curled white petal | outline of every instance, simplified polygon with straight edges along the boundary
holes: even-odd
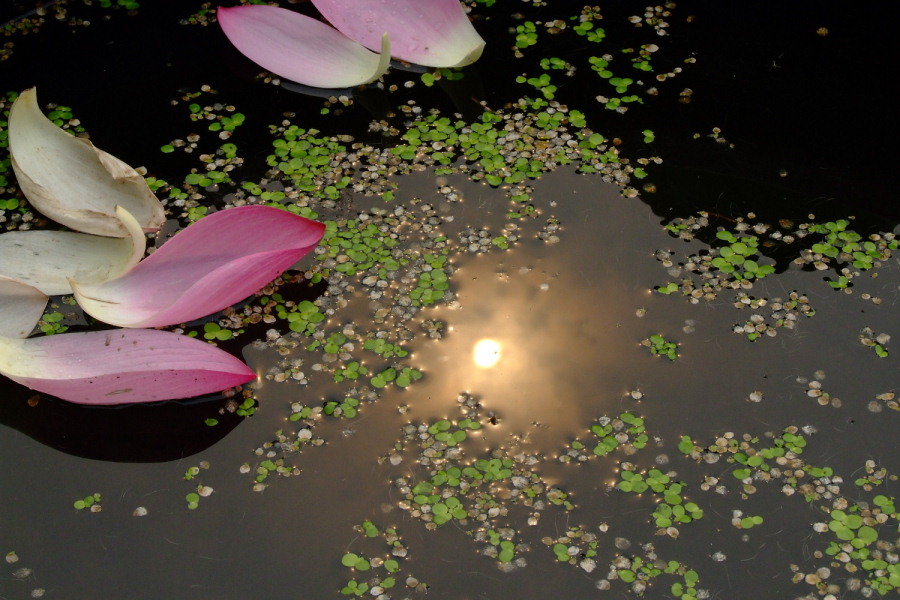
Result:
[[[95,147],[87,140],[70,135],[51,122],[41,111],[37,101],[35,88],[21,92],[10,111],[8,131],[11,161],[20,187],[33,207],[48,217],[77,231],[112,237],[125,237],[129,235],[115,214],[115,206],[121,206],[134,215],[143,229],[150,231],[159,229],[165,220],[164,209],[139,173],[119,159]]]

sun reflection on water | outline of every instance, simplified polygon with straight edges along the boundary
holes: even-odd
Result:
[[[473,360],[477,366],[485,369],[490,368],[496,365],[502,357],[501,346],[497,341],[490,339],[482,339],[475,344],[473,351]]]

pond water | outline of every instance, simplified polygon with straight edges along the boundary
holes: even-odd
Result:
[[[681,3],[649,12],[669,22],[669,36],[658,36],[642,5],[601,9],[609,40],[598,50],[574,36],[539,34],[546,43],[513,56],[516,24],[577,16],[581,8],[507,1],[472,7],[477,28],[490,42],[484,60],[445,88],[423,86],[418,73],[392,71],[393,94],[369,91],[344,104],[296,94],[254,79],[258,71],[227,46],[216,25],[178,25],[201,5],[179,11],[147,1],[135,11],[59,2],[35,35],[11,30],[12,51],[0,65],[4,92],[38,85],[42,101],[70,105],[96,144],[164,181],[171,231],[229,204],[273,200],[333,223],[333,230],[295,274],[224,314],[182,328],[203,335],[205,321],[235,330],[220,346],[242,356],[259,377],[241,394],[127,407],[83,407],[36,394],[4,379],[0,408],[1,598],[102,597],[197,599],[378,597],[460,599],[636,597],[850,598],[897,594],[897,356],[887,336],[896,335],[900,271],[891,235],[898,214],[878,176],[865,195],[848,183],[861,169],[857,154],[836,161],[811,132],[821,106],[808,115],[795,106],[810,89],[792,79],[782,107],[745,119],[756,99],[733,99],[732,78],[788,86],[786,74],[820,76],[821,62],[858,38],[827,12],[816,18],[796,7],[783,19],[746,14],[756,28],[771,27],[768,45],[742,46],[732,15]],[[414,113],[396,108],[414,99],[425,117],[430,106],[475,122],[482,110],[467,94],[531,128],[537,150],[568,134],[585,156],[620,149],[586,174],[583,159],[545,167],[522,181],[490,186],[478,159],[412,168],[422,147],[400,162]],[[570,62],[652,41],[660,46],[657,73],[682,65],[685,74],[620,115],[593,99],[601,83],[585,65],[566,93],[570,121],[538,126],[540,105],[504,106],[538,90],[483,76],[508,71],[538,73],[538,58],[559,54]],[[266,164],[273,141],[291,134],[335,159],[309,181]],[[862,268],[818,256],[811,243],[844,245],[854,230],[878,247]],[[239,111],[247,120],[232,136],[242,162],[231,162],[205,123]],[[211,153],[236,168],[220,185],[191,185],[186,173],[206,171],[200,153]],[[807,133],[802,152],[770,135],[786,131],[782,118]],[[745,261],[721,261],[738,253],[771,270],[737,284],[733,275],[751,272]],[[196,152],[160,153],[160,146],[198,133]],[[325,318],[317,324],[298,314],[302,301]],[[571,110],[582,110],[592,131],[583,134]],[[149,53],[147,28],[167,42]],[[78,312],[64,319],[74,331],[87,325]],[[622,144],[590,142],[593,130]],[[679,103],[688,85],[697,99]],[[50,54],[53,67],[33,73]],[[197,194],[185,201],[171,187]],[[497,344],[476,355],[484,339]]]

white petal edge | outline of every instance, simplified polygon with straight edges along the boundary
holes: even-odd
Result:
[[[48,300],[47,296],[34,287],[7,277],[0,276],[0,320],[0,337],[17,338],[25,338],[30,334],[42,316]]]
[[[43,230],[37,231],[17,231],[0,234],[0,276],[4,276],[32,286],[47,295],[57,295],[73,293],[69,279],[92,284],[98,284],[116,278],[132,269],[143,257],[146,246],[146,238],[139,223],[128,211],[121,207],[116,207],[116,216],[123,228],[129,234],[127,238],[110,238],[81,233]]]
[[[157,231],[165,221],[164,209],[141,175],[119,159],[95,147],[87,140],[70,135],[50,121],[38,106],[35,87],[21,92],[10,110],[8,129],[11,162],[20,187],[33,207],[46,216],[76,231],[112,237],[125,237],[129,235],[115,215],[115,206],[122,206],[135,216],[144,230]]]

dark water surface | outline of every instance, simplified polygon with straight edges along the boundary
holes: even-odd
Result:
[[[437,177],[430,171],[400,176],[394,205],[361,194],[349,195],[347,212],[432,206],[451,245],[453,300],[416,313],[402,363],[425,373],[405,390],[389,385],[353,419],[319,417],[311,431],[326,443],[293,453],[266,446],[280,429],[293,440],[301,426],[288,420],[292,403],[314,406],[346,396],[349,388],[312,369],[323,357],[300,346],[282,357],[272,348],[249,344],[265,327],[233,345],[259,374],[254,416],[219,415],[222,399],[115,408],[78,408],[48,397],[29,407],[31,393],[5,380],[0,400],[0,552],[15,552],[19,562],[0,563],[0,598],[99,598],[154,599],[337,598],[349,579],[367,580],[384,569],[361,573],[340,565],[345,552],[389,558],[385,543],[353,529],[365,520],[398,530],[407,551],[391,598],[490,599],[634,597],[625,582],[613,580],[609,593],[596,589],[618,556],[655,556],[694,568],[710,598],[792,598],[816,593],[814,585],[790,582],[795,570],[806,574],[831,564],[824,552],[833,536],[813,531],[813,523],[829,521],[827,497],[810,502],[782,491],[785,480],[759,481],[745,499],[726,454],[714,462],[696,461],[677,450],[685,434],[704,449],[729,432],[766,442],[792,426],[805,429],[804,461],[844,477],[836,496],[871,504],[873,494],[896,495],[897,413],[875,396],[898,391],[897,351],[882,360],[858,341],[864,327],[898,336],[899,264],[891,257],[871,276],[854,277],[853,295],[831,289],[823,279],[835,272],[806,270],[787,262],[747,293],[771,300],[805,293],[817,314],[756,343],[731,331],[754,311],[734,308],[734,290],[692,305],[679,293],[663,296],[652,288],[680,278],[656,260],[655,252],[669,249],[676,264],[709,245],[675,239],[660,224],[706,209],[720,214],[724,227],[753,209],[769,220],[857,215],[860,232],[892,230],[898,215],[877,133],[880,95],[866,112],[852,103],[859,82],[836,90],[842,80],[826,66],[860,40],[860,26],[872,28],[865,50],[877,56],[887,22],[856,6],[816,10],[808,3],[742,14],[686,3],[675,12],[668,58],[674,66],[693,53],[700,59],[669,91],[622,116],[594,109],[594,129],[665,160],[650,176],[659,191],[626,200],[618,187],[564,168],[531,182],[538,219],[517,222],[519,239],[509,250],[469,253],[457,239],[468,226],[497,234],[510,223],[505,192],[457,175]],[[42,100],[71,104],[99,147],[176,182],[189,159],[159,155],[159,147],[191,126],[168,102],[205,82],[248,115],[245,178],[261,176],[270,141],[265,127],[290,109],[330,134],[348,133],[373,142],[362,100],[338,118],[319,119],[321,102],[251,81],[256,70],[224,44],[217,27],[180,27],[164,3],[145,2],[137,16],[95,9],[92,27],[72,29],[49,22],[40,34],[17,37],[13,55],[0,65],[3,92],[38,85]],[[525,565],[505,572],[477,539],[478,524],[450,522],[433,531],[404,507],[398,477],[414,483],[431,477],[413,441],[389,458],[408,424],[462,419],[457,397],[465,392],[476,399],[483,428],[469,433],[461,463],[481,458],[531,456],[534,477],[569,494],[570,510],[548,503],[542,510],[514,503],[501,482],[491,492],[503,511],[482,529],[511,528]],[[650,515],[661,498],[615,490],[624,462],[670,472],[686,485],[683,496],[705,511],[702,519],[679,526],[678,539],[658,533]],[[591,423],[627,411],[645,419],[648,446],[594,457]],[[508,26],[495,12],[477,27],[504,52],[488,53],[471,72],[492,104],[519,96],[483,74],[510,65]],[[559,562],[547,545],[577,526],[598,536],[595,571]],[[355,280],[344,307],[323,325],[328,334],[354,322],[360,332],[377,331],[367,287]],[[253,474],[269,450],[302,472],[289,478],[270,474],[264,491],[253,491]],[[265,375],[283,359],[298,359],[310,383],[274,382]],[[501,359],[490,369],[474,364],[473,347],[484,338],[499,343]],[[679,344],[677,361],[653,355],[640,342],[655,333]],[[873,492],[854,485],[869,460],[890,474]],[[877,530],[884,555],[896,561],[896,517]],[[839,567],[831,567],[836,598],[863,598]],[[574,86],[560,91],[560,101],[586,106],[596,92]],[[673,576],[654,578],[644,597],[669,598]],[[575,438],[588,446],[584,464],[559,461]],[[735,510],[764,517],[764,523],[743,531],[732,525]],[[410,95],[446,108],[450,98],[420,85]],[[719,126],[735,149],[690,136]],[[538,239],[537,233],[550,217],[561,223],[555,244]],[[103,511],[74,510],[73,502],[98,491]],[[215,490],[190,511],[185,498],[199,483]],[[430,339],[418,328],[425,319],[445,323],[443,338]],[[807,392],[815,381],[841,406],[822,406]],[[527,18],[557,18],[557,13],[515,2]],[[616,12],[641,12],[644,5],[611,9],[605,24],[615,36]],[[642,148],[638,131],[653,128],[657,147]],[[689,85],[696,93],[692,104],[677,104],[677,91]],[[410,574],[431,586],[426,593],[404,586]],[[865,62],[855,76],[870,83],[878,78]],[[463,200],[450,203],[439,187],[450,186]],[[190,482],[184,472],[205,462]],[[830,27],[829,37],[815,36],[818,26]],[[386,365],[366,355],[371,370]],[[756,96],[771,86],[772,101]]]

